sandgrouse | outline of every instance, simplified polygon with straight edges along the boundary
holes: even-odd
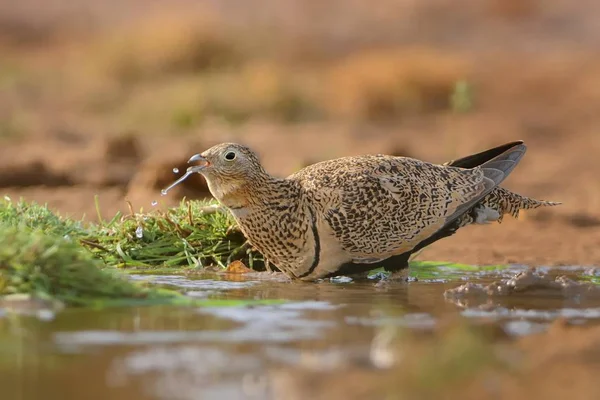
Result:
[[[231,212],[248,241],[291,279],[311,280],[343,274],[362,273],[381,266],[391,272],[408,267],[409,255],[440,239],[450,236],[463,226],[501,221],[504,214],[518,215],[519,210],[561,204],[527,198],[498,186],[510,173],[524,155],[526,147],[521,140],[440,165],[430,163],[411,158],[383,155],[369,155],[345,157],[313,164],[283,179],[274,177],[265,171],[255,153],[246,146],[233,143],[222,143],[190,158],[189,162],[200,163],[188,168],[187,173],[170,187],[176,185],[192,173],[198,172],[205,177],[211,194]]]

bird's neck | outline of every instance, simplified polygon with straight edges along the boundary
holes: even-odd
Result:
[[[220,184],[213,194],[223,205],[233,211],[238,210],[242,212],[248,211],[254,209],[286,202],[297,197],[299,190],[295,182],[273,177],[268,175],[264,175],[255,179],[232,182],[225,184]]]

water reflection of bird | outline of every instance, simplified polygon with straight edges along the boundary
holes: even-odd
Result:
[[[526,198],[498,186],[510,173],[524,155],[526,147],[520,140],[440,165],[409,158],[379,155],[345,157],[313,164],[284,179],[274,177],[265,171],[255,153],[246,146],[232,143],[222,143],[190,158],[190,162],[200,162],[188,170],[201,173],[205,177],[212,195],[232,213],[249,242],[282,271],[291,277],[308,280],[342,274],[362,273],[381,266],[392,272],[407,268],[410,255],[440,239],[453,235],[458,228],[471,224],[482,224],[501,220],[504,214],[518,215],[519,210],[560,204]]]

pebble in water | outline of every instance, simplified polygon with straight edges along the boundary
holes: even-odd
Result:
[[[173,168],[173,173],[177,173],[175,174],[179,173],[179,169],[177,168]]]
[[[143,236],[143,229],[141,225],[139,226],[138,226],[135,232],[137,238],[142,238]]]

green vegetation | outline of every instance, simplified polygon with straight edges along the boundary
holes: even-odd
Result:
[[[181,201],[180,206],[166,211],[154,210],[152,212],[126,215],[117,214],[112,220],[96,225],[90,225],[87,235],[81,238],[81,242],[108,265],[129,268],[193,267],[214,264],[224,267],[235,260],[242,260],[252,268],[262,267],[261,256],[249,248],[244,237],[238,229],[230,215],[215,208],[214,203],[201,201]]]
[[[4,197],[0,202],[0,227],[4,230],[10,228],[20,228],[26,232],[38,230],[49,236],[72,237],[83,236],[87,232],[84,228],[81,222],[62,218],[52,212],[46,207],[35,204],[22,201],[15,203],[8,197]]]
[[[442,279],[446,280],[459,279],[469,275],[484,272],[493,272],[508,268],[508,265],[489,265],[481,266],[439,261],[414,261],[409,264],[411,265],[410,276],[422,280]]]
[[[222,212],[214,207],[214,203],[201,201],[182,201],[180,206],[165,211],[155,210],[145,213],[116,214],[111,220],[93,224],[60,217],[51,211],[45,206],[21,201],[16,203],[7,198],[0,201],[0,227],[19,227],[41,231],[46,235],[71,240],[108,266],[131,269],[186,267],[193,267],[214,264],[224,267],[235,260],[242,260],[252,268],[260,268],[264,265],[261,256],[247,246],[245,239],[228,213]]]
[[[454,89],[450,97],[450,100],[453,111],[460,113],[464,113],[472,110],[473,106],[473,89],[469,82],[462,80],[456,82]]]
[[[409,277],[423,281],[432,280],[448,280],[459,279],[470,274],[477,274],[483,272],[493,272],[508,268],[508,265],[492,265],[480,266],[440,261],[420,261],[414,260],[409,262],[410,267]],[[369,275],[374,276],[377,274],[387,274],[384,268],[377,268],[370,271]]]
[[[0,295],[25,293],[39,299],[55,299],[71,305],[92,305],[115,299],[140,299],[155,300],[177,296],[173,293],[146,288],[132,283],[112,270],[101,266],[73,240],[53,234],[46,234],[42,229],[27,229],[23,227],[10,227],[3,223],[0,227]]]
[[[228,215],[206,207],[207,203],[197,202],[182,203],[180,207],[165,212],[157,211],[146,214],[117,215],[112,220],[98,224],[87,224],[58,216],[50,211],[47,207],[21,201],[16,203],[5,197],[0,203],[0,295],[23,293],[42,299],[55,299],[71,305],[118,304],[126,299],[128,305],[133,301],[152,302],[159,301],[186,301],[178,292],[146,287],[128,280],[114,267],[128,268],[139,267],[150,268],[184,266],[192,267],[209,263],[215,263],[223,266],[235,259],[242,259],[253,267],[261,260],[246,247],[243,235],[237,231]]]

